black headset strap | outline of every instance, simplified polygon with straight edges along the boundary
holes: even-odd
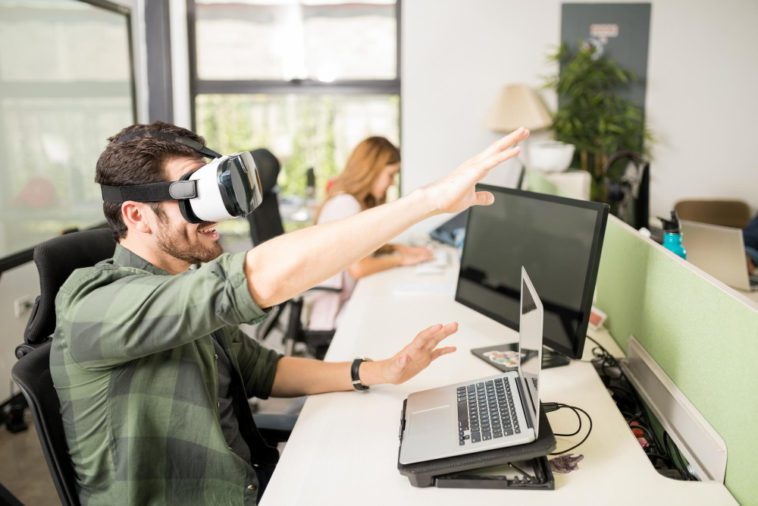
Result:
[[[178,181],[153,183],[140,185],[118,186],[101,185],[101,191],[103,200],[108,202],[121,203],[129,200],[140,202],[159,202],[169,200],[185,200],[197,197],[196,180],[182,180]]]

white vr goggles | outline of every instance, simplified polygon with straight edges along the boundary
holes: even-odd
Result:
[[[120,203],[130,200],[140,202],[159,202],[169,200],[177,200],[183,217],[190,223],[215,222],[245,216],[254,210],[262,201],[262,186],[256,165],[250,152],[244,152],[223,156],[191,139],[158,132],[152,132],[146,135],[185,145],[192,148],[200,154],[213,160],[199,169],[186,174],[177,181],[125,186],[101,185],[102,199],[107,202]],[[131,138],[119,140],[123,142]]]

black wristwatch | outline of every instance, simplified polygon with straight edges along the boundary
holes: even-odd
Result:
[[[368,358],[357,358],[352,362],[351,371],[351,377],[353,388],[358,391],[369,391],[369,386],[362,384],[359,375],[359,369],[362,362],[367,361],[372,361]]]

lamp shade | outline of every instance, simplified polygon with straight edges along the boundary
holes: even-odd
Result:
[[[551,117],[541,99],[533,89],[523,84],[509,84],[502,88],[486,119],[486,126],[491,130],[501,132],[508,132],[522,126],[532,130],[537,130],[549,127],[552,123]]]

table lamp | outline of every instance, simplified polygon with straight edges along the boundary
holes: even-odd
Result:
[[[509,132],[523,126],[533,131],[547,128],[551,126],[552,120],[550,115],[542,101],[535,91],[527,85],[521,84],[508,84],[502,88],[495,102],[491,108],[485,124],[491,130],[499,132]]]
[[[486,126],[491,130],[498,132],[510,132],[521,126],[528,128],[533,132],[549,128],[552,124],[552,118],[538,94],[530,87],[524,84],[508,84],[502,88],[486,119]],[[535,169],[546,172],[563,171],[570,165],[574,152],[574,146],[556,141],[528,141],[524,143],[521,159],[524,165],[529,169]]]

